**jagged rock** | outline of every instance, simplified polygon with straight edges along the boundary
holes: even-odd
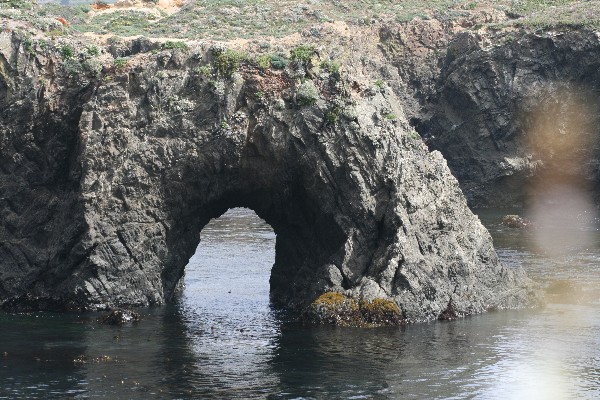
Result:
[[[438,320],[445,321],[451,321],[456,319],[460,317],[461,316],[454,307],[452,302],[451,300],[448,304],[448,305],[444,311],[438,316]]]
[[[406,26],[393,25],[382,28],[382,46],[390,61],[398,69],[398,79],[389,82],[403,99],[412,124],[433,150],[439,150],[448,161],[449,168],[458,179],[471,207],[490,207],[525,206],[545,195],[542,185],[568,182],[595,196],[596,204],[600,203],[600,122],[598,113],[600,80],[600,41],[596,32],[591,29],[568,27],[540,32],[501,30],[474,31],[457,29],[456,25],[433,21],[416,21]]]
[[[294,102],[302,81],[289,79],[282,70],[263,71],[247,63],[223,76],[205,76],[202,68],[214,62],[215,52],[207,47],[136,54],[118,68],[104,68],[101,76],[74,72],[73,60],[61,60],[59,48],[23,50],[21,35],[4,31],[0,43],[0,300],[5,307],[44,308],[44,304],[65,304],[71,308],[96,309],[163,304],[174,296],[186,265],[198,245],[200,229],[231,207],[250,207],[276,231],[276,257],[270,280],[272,300],[286,307],[301,311],[324,292],[339,292],[355,300],[386,299],[399,307],[406,322],[432,320],[445,310],[450,300],[460,315],[479,313],[491,308],[530,306],[536,302],[535,289],[522,272],[500,265],[487,231],[470,211],[440,152],[430,152],[410,127],[398,98],[388,90],[367,91],[351,83],[352,79],[374,82],[367,64],[345,66],[353,78],[325,74],[313,81],[320,94],[313,103]],[[64,38],[75,49],[86,47],[72,39]],[[352,107],[352,113],[339,112],[344,107]]]

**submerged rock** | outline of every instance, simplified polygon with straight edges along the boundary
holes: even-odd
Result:
[[[348,74],[307,75],[302,79],[291,79],[283,70],[265,69],[220,48],[197,44],[188,50],[166,50],[135,54],[116,67],[110,55],[99,76],[91,72],[72,73],[72,60],[64,60],[57,46],[21,51],[22,33],[2,32],[0,47],[0,121],[0,304],[42,308],[49,303],[79,309],[101,309],[162,304],[174,297],[188,261],[199,243],[199,231],[211,220],[232,207],[249,207],[277,232],[275,261],[270,278],[272,300],[281,306],[301,312],[325,292],[343,292],[348,298],[329,297],[312,306],[315,320],[349,324],[357,317],[372,325],[433,320],[445,310],[450,299],[460,315],[478,314],[491,308],[526,307],[537,303],[536,291],[530,280],[520,271],[501,265],[489,234],[468,206],[441,153],[429,151],[407,121],[401,100],[379,83],[376,90],[366,90],[364,82],[376,82],[372,69],[362,61],[344,66]],[[316,92],[310,101],[298,101],[309,79]],[[75,38],[63,37],[60,42],[72,49],[86,49]],[[361,305],[359,299],[380,299]]]
[[[531,221],[518,215],[507,215],[503,217],[502,221],[502,225],[512,228],[516,228],[521,229],[530,227],[532,225]]]
[[[111,311],[108,313],[99,317],[97,321],[102,324],[115,325],[121,325],[126,323],[130,323],[139,321],[140,317],[139,313],[131,310],[125,309],[117,309]]]

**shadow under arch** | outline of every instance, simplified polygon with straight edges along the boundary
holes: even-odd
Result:
[[[186,212],[185,207],[171,206],[173,225],[166,238],[169,253],[175,255],[165,265],[162,275],[162,283],[166,294],[176,294],[188,261],[195,253],[200,241],[200,233],[211,221],[220,217],[230,209],[245,208],[252,211],[272,228],[276,236],[275,245],[275,257],[270,277],[270,296],[274,305],[284,305],[291,309],[303,307],[323,290],[314,282],[320,278],[315,270],[329,264],[342,265],[344,243],[347,237],[334,218],[333,212],[329,213],[319,204],[322,200],[311,198],[304,188],[305,182],[294,175],[294,171],[286,166],[265,166],[262,160],[256,161],[251,158],[242,164],[243,168],[231,171],[233,176],[226,177],[219,182],[198,182],[197,187],[207,187],[219,194],[209,193],[208,201],[192,195],[192,199],[186,199],[186,204],[195,204]],[[200,196],[205,197],[206,191],[198,190]],[[188,174],[195,175],[193,168]]]

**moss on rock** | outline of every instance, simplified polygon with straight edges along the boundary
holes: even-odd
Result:
[[[313,301],[304,313],[302,320],[310,324],[321,325],[325,324],[343,326],[358,326],[362,320],[362,316],[360,312],[358,303],[355,300],[337,292],[328,292],[323,294]]]
[[[318,297],[305,311],[302,316],[303,321],[310,324],[321,325],[333,325],[349,327],[364,327],[393,326],[402,324],[403,320],[400,308],[392,301],[385,299],[376,299],[369,301],[363,301],[359,302],[341,293],[333,292],[327,292]]]
[[[385,299],[377,298],[370,301],[363,301],[359,304],[362,315],[366,323],[373,326],[381,326],[398,325],[403,322],[402,314],[400,308],[392,301]]]

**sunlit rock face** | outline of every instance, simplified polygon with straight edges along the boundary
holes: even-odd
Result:
[[[499,263],[489,234],[469,209],[440,152],[429,152],[418,136],[410,130],[399,101],[389,89],[359,90],[350,84],[350,78],[324,72],[309,72],[302,80],[312,80],[317,95],[312,99],[297,95],[303,83],[278,70],[262,71],[248,64],[224,76],[206,76],[200,67],[213,65],[220,49],[167,50],[133,55],[126,67],[105,69],[100,77],[69,74],[52,50],[42,54],[22,51],[21,39],[15,34],[2,42],[0,92],[0,213],[0,299],[5,309],[96,309],[163,304],[175,295],[186,264],[196,249],[202,227],[231,207],[249,207],[270,224],[276,233],[276,257],[270,280],[272,301],[292,309],[301,309],[325,292],[341,292],[358,300],[388,299],[397,304],[408,322],[435,319],[450,308],[457,316],[478,313],[494,308],[530,306],[534,300],[530,281],[520,273],[506,268]],[[354,79],[362,79],[369,72],[349,67]]]

